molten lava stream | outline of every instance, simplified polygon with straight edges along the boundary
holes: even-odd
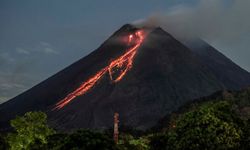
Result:
[[[110,77],[111,78],[109,79],[115,83],[120,81],[132,67],[134,58],[136,54],[138,49],[142,43],[145,37],[144,31],[140,30],[128,36],[128,46],[133,45],[133,46],[126,51],[126,53],[111,62],[109,65],[102,69],[89,79],[81,84],[78,88],[69,94],[63,99],[57,103],[53,109],[60,109],[62,108],[69,103],[78,96],[82,95],[89,91],[103,76],[104,74],[108,72]],[[114,71],[115,69],[119,69],[120,71],[117,77],[115,78],[113,77]]]

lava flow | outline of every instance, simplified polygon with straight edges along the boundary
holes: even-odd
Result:
[[[140,30],[139,30],[134,33],[129,35],[128,37],[127,44],[130,48],[126,49],[126,53],[114,60],[107,66],[99,71],[93,76],[86,81],[81,84],[78,88],[69,94],[63,99],[57,103],[54,109],[60,109],[69,103],[75,98],[78,96],[85,94],[87,92],[102,78],[104,74],[108,72],[110,77],[110,80],[115,83],[120,81],[132,67],[134,58],[136,53],[138,49],[142,43],[145,37],[145,35],[144,31]],[[116,71],[120,72],[114,78]]]

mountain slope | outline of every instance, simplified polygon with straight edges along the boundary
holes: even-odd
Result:
[[[91,92],[78,98],[66,107],[56,113],[55,117],[53,117],[55,113],[52,114],[53,120],[55,125],[60,128],[67,128],[90,127],[99,128],[112,126],[114,112],[119,112],[121,123],[127,125],[143,129],[152,126],[162,115],[177,109],[177,108],[190,99],[208,95],[216,91],[221,90],[223,86],[216,79],[199,61],[188,49],[170,35],[158,27],[148,35],[146,41],[139,50],[134,63],[133,68],[129,71],[124,79],[116,84],[109,84],[108,77],[104,78]],[[66,116],[64,115],[70,111],[73,115]],[[61,122],[65,122],[65,124],[60,124]]]
[[[126,46],[125,44],[119,41],[119,39],[130,32],[134,31],[135,28],[129,25],[124,25],[121,29],[116,32],[107,40],[96,50],[87,56],[74,63],[56,74],[25,92],[10,100],[0,105],[0,126],[6,127],[9,123],[8,120],[13,119],[16,115],[20,115],[25,112],[35,110],[49,111],[54,104],[67,95],[68,92],[77,87],[91,75],[93,74],[102,67],[106,65],[111,59],[120,55],[123,53]]]
[[[250,79],[249,72],[246,71],[237,65],[228,58],[226,57],[221,53],[213,47],[208,44],[204,41],[200,39],[194,39],[196,40],[185,42],[184,42],[192,51],[200,57],[203,62],[215,75],[228,89],[234,90],[238,90],[249,86],[250,84]]]
[[[48,115],[50,124],[60,130],[69,130],[86,127],[89,128],[103,128],[112,127],[114,111],[120,113],[120,123],[124,125],[131,126],[141,129],[146,129],[153,126],[158,120],[167,114],[178,109],[181,106],[193,99],[209,95],[215,92],[227,88],[227,84],[221,81],[213,70],[202,61],[201,57],[193,52],[169,34],[160,28],[149,29],[142,29],[149,32],[141,46],[138,49],[134,59],[132,67],[120,81],[115,83],[111,82],[109,74],[105,73],[95,86],[85,94],[78,96],[64,107],[60,109],[52,110],[58,102],[64,98],[75,89],[76,89],[85,81],[116,58],[124,54],[128,46],[122,41],[126,37],[138,30],[138,29],[130,25],[125,25],[116,32],[95,51],[48,79],[20,95],[1,105],[0,106],[0,128],[3,129],[8,126],[8,121],[18,115],[20,115],[28,111],[40,110],[45,111]]]

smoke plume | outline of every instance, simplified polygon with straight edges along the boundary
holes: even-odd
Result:
[[[195,6],[186,6],[182,5],[172,8],[166,13],[157,13],[153,14],[146,19],[137,21],[134,23],[140,26],[144,25],[149,26],[160,26],[172,34],[181,38],[200,37],[209,41],[220,40],[224,40],[227,42],[234,41],[240,39],[244,37],[249,37],[250,31],[250,16],[249,18],[250,10],[250,0],[235,0],[231,1],[219,0],[202,0]]]

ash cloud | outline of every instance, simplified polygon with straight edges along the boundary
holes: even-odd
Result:
[[[195,6],[190,6],[180,5],[172,8],[166,13],[156,13],[143,20],[139,20],[134,23],[140,26],[142,25],[151,26],[160,26],[175,36],[191,38],[189,37],[201,37],[208,40],[215,40],[217,39],[229,41],[234,41],[243,37],[250,34],[250,16],[249,18],[250,11],[250,0],[236,0],[229,2],[225,4],[225,0],[202,0]]]
[[[140,26],[160,26],[178,39],[183,40],[189,40],[193,38],[199,37],[206,41],[210,44],[218,49],[227,56],[243,68],[250,71],[250,63],[249,59],[250,53],[249,49],[250,45],[250,16],[249,18],[250,10],[250,0],[201,0],[194,6],[181,5],[174,7],[170,8],[167,12],[163,13],[155,13],[151,15],[147,18],[142,20],[135,21],[134,24]]]

